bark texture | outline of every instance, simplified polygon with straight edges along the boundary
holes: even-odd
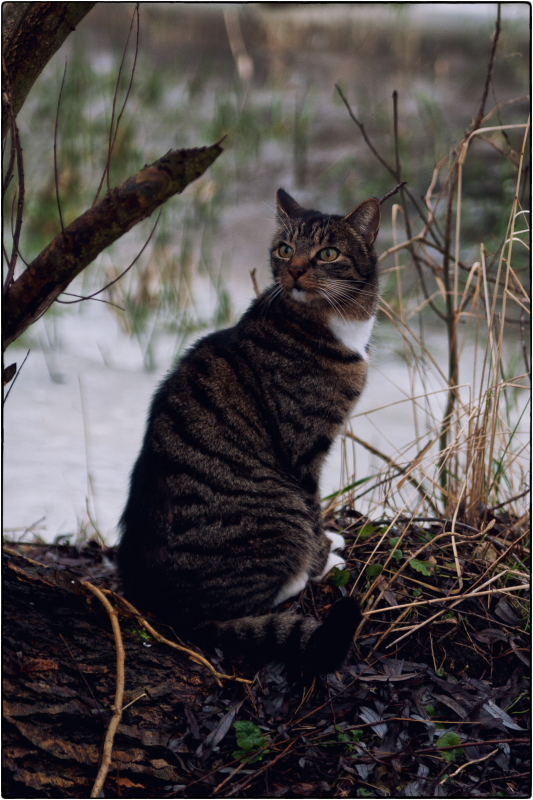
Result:
[[[9,123],[7,94],[10,93],[13,113],[16,117],[36,79],[50,59],[77,25],[96,3],[92,2],[5,2],[2,9],[2,46],[5,69],[5,91],[2,96],[2,108],[3,114],[2,133],[4,138]]]
[[[171,151],[115,188],[100,202],[86,211],[61,232],[31,263],[18,279],[9,285],[4,298],[4,349],[45,312],[56,298],[65,290],[69,283],[105,249],[172,196],[183,191],[186,186],[200,176],[209,167],[222,151],[219,143],[208,147]]]
[[[72,571],[46,567],[16,555],[4,555],[3,726],[3,797],[88,797],[96,776],[115,691],[115,645],[108,614]],[[208,670],[162,645],[141,637],[135,618],[121,611],[120,622],[126,657],[124,706],[135,700],[124,712],[114,743],[112,762],[104,787],[105,797],[152,796],[152,791],[187,782],[182,774],[179,755],[187,725],[187,715],[200,706],[216,684]]]

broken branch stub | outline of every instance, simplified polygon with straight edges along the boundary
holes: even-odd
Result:
[[[171,151],[112,190],[103,200],[86,211],[69,225],[31,262],[27,268],[9,287],[4,296],[4,349],[15,340],[46,311],[55,299],[64,291],[71,281],[107,247],[174,195],[182,192],[188,184],[199,178],[223,151],[218,143],[207,147]]]

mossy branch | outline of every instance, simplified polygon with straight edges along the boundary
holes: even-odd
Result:
[[[107,247],[174,195],[182,192],[187,185],[202,175],[223,150],[218,143],[208,147],[171,151],[115,188],[99,203],[91,207],[64,229],[28,266],[22,274],[8,286],[4,296],[4,349],[15,340],[48,309],[54,300],[64,291],[71,281]]]

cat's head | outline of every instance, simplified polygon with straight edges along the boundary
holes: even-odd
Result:
[[[277,284],[292,302],[353,319],[367,319],[375,313],[378,291],[377,260],[373,245],[379,229],[380,205],[375,198],[368,199],[346,216],[327,214],[303,208],[283,189],[277,191],[278,227],[272,244],[271,255],[272,271]]]

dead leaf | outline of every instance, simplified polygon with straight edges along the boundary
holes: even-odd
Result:
[[[498,553],[489,541],[487,544],[480,545],[475,549],[473,554],[474,558],[480,559],[490,563],[497,561],[498,557]]]
[[[497,616],[499,616],[502,620],[508,624],[513,626],[517,624],[519,620],[508,601],[504,598],[501,598],[498,603],[494,610]]]
[[[44,671],[56,671],[60,668],[58,662],[50,659],[32,659],[25,662],[21,665],[21,672]]]
[[[135,783],[129,779],[124,777],[117,778],[113,776],[111,776],[113,780],[115,780],[117,784],[126,788],[146,788],[146,784]]]

